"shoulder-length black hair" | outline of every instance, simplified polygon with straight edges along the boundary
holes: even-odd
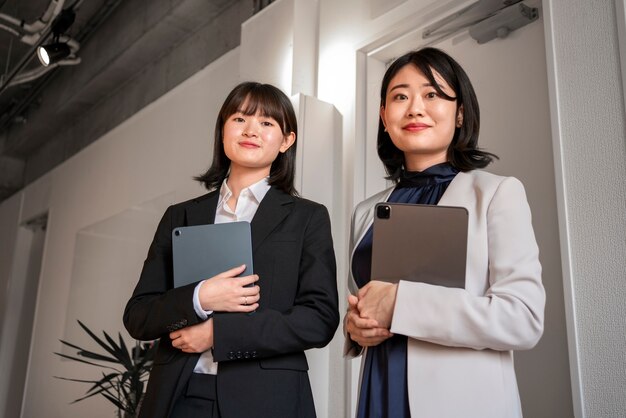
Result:
[[[284,137],[293,132],[297,140],[297,121],[293,106],[289,98],[279,89],[273,85],[247,81],[238,85],[231,91],[220,109],[215,126],[214,149],[211,167],[203,174],[194,178],[199,181],[210,191],[219,188],[224,180],[228,175],[231,161],[226,155],[223,145],[223,130],[225,123],[229,117],[237,112],[241,112],[245,115],[253,115],[258,112],[261,116],[273,118],[280,126]],[[296,150],[296,141],[285,153],[279,153],[276,159],[272,163],[270,171],[269,184],[291,195],[298,195],[297,191],[294,186]]]
[[[406,54],[396,59],[387,70],[382,80],[381,93],[381,107],[385,108],[387,91],[390,83],[394,76],[406,65],[414,65],[429,81],[436,90],[444,99],[457,102],[457,112],[462,105],[463,119],[461,127],[456,128],[447,153],[448,162],[460,171],[468,171],[478,168],[483,168],[492,162],[496,155],[479,149],[477,144],[479,134],[480,118],[478,101],[474,90],[468,76],[459,64],[451,57],[439,49],[427,47]],[[389,180],[399,181],[404,163],[404,153],[394,145],[382,122],[380,116],[377,141],[378,154],[385,167]],[[433,72],[437,72],[453,90],[456,97],[449,96],[443,92],[435,79]]]

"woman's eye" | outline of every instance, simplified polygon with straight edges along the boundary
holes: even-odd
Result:
[[[426,94],[426,98],[431,99],[433,99],[439,96],[438,95],[437,93],[433,91],[434,92],[429,92]]]
[[[262,124],[263,126],[270,127],[274,125],[272,122],[268,121],[263,121]]]
[[[244,122],[244,119],[242,117],[236,116],[234,118],[233,116],[233,121],[238,122]]]
[[[395,95],[394,95],[393,99],[396,100],[406,100],[408,98],[405,94],[399,93]]]

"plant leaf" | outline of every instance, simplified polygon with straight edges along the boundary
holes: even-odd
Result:
[[[118,332],[119,346],[121,350],[124,354],[130,364],[133,364],[133,361],[131,357],[132,357],[130,352],[122,337],[121,333]]]
[[[87,364],[108,369],[114,370],[120,373],[122,372],[117,369],[112,367],[111,367],[88,361],[75,357],[67,355],[61,353],[55,352],[54,354],[58,355],[58,356],[72,360],[86,364]]]
[[[76,349],[80,351],[87,351],[83,348],[78,346],[63,340],[58,340],[63,344]]]
[[[76,320],[79,324],[91,338],[95,341],[110,354],[115,357],[117,358],[115,350],[113,349],[97,336],[85,325],[79,320]]]
[[[81,351],[77,354],[91,359],[102,361],[113,363],[120,364],[118,360],[114,358],[105,356],[100,354],[87,351]]]
[[[117,407],[123,411],[127,412],[127,410],[126,406],[117,399],[110,395],[103,393],[101,394]]]
[[[118,360],[112,357],[108,357],[104,355],[97,353],[89,351],[83,348],[70,343],[63,340],[58,340],[63,344],[76,349],[79,350],[77,354],[82,356],[96,360],[104,361],[109,362],[116,363],[120,364]]]
[[[127,370],[132,368],[133,366],[129,353],[121,348],[107,333],[103,331],[103,333],[110,346],[115,352],[115,356],[119,361]]]
[[[77,357],[60,353],[53,353],[61,357],[81,363],[95,366],[113,371],[107,374],[103,372],[101,380],[75,379],[55,376],[55,378],[82,383],[86,383],[90,385],[84,396],[73,401],[72,404],[97,395],[103,396],[120,410],[131,414],[135,413],[145,386],[145,380],[150,372],[158,345],[153,342],[148,346],[137,343],[138,350],[134,357],[119,331],[116,342],[107,332],[103,331],[104,338],[97,337],[82,321],[77,321],[83,330],[101,347],[109,354],[103,354],[87,350],[74,344],[61,340],[62,344],[72,348],[78,350]],[[112,363],[122,365],[125,369],[103,365],[96,362]]]
[[[77,382],[84,383],[97,383],[96,381],[79,379],[62,377],[58,376],[52,376],[55,378],[62,380]]]

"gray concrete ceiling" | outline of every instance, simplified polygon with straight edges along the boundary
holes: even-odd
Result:
[[[33,46],[21,41],[15,32],[21,31],[6,18],[0,18],[0,202],[41,176],[228,51],[240,44],[240,25],[269,1],[246,0],[0,0],[0,14],[21,20],[29,24],[37,21],[52,3],[63,3],[63,9],[73,8],[76,16],[74,23],[63,34],[81,43],[76,55],[80,60],[80,64],[58,67],[27,82],[15,83],[31,72],[40,70]],[[20,71],[14,72],[20,63],[24,63]],[[43,43],[51,42],[52,34]],[[12,83],[6,82],[13,75]]]

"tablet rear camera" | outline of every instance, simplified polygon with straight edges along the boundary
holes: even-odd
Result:
[[[377,217],[380,219],[390,219],[391,207],[387,205],[379,205],[381,206],[377,206]]]

